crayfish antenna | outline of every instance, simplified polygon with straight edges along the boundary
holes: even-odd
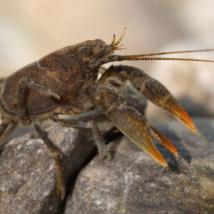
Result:
[[[138,55],[113,55],[111,56],[110,57],[110,62],[118,61],[122,61],[126,60],[131,61],[178,61],[195,62],[201,62],[210,63],[214,63],[214,60],[201,59],[195,58],[185,58],[169,57],[146,57]]]
[[[158,52],[141,54],[131,55],[114,55],[110,56],[110,60],[111,62],[116,61],[121,61],[126,60],[131,61],[133,60],[138,61],[179,61],[198,62],[203,62],[214,63],[214,60],[201,59],[193,58],[188,58],[170,57],[155,57],[158,56],[176,54],[196,53],[207,52],[214,52],[214,48],[209,48],[211,49],[205,49],[187,50],[169,51]]]
[[[110,45],[112,48],[112,50],[115,50],[113,51],[118,50],[124,49],[123,46],[122,41],[125,35],[126,31],[126,27],[125,27],[122,32],[118,40],[116,40],[116,37],[114,33],[113,38],[113,39]]]
[[[209,48],[211,49],[204,49],[188,50],[184,50],[168,51],[156,52],[152,53],[148,53],[137,55],[133,55],[131,56],[142,57],[148,57],[153,56],[164,55],[179,54],[194,53],[209,52],[214,52],[214,48]]]

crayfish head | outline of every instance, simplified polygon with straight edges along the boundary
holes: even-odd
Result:
[[[78,56],[82,63],[91,68],[92,69],[98,68],[101,65],[105,63],[109,62],[109,56],[111,56],[114,50],[113,49],[111,45],[106,44],[103,40],[97,39],[93,40],[86,41],[82,43],[81,44],[78,49]]]

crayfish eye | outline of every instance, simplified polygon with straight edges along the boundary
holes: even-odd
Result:
[[[92,53],[92,52],[91,48],[87,47],[80,47],[78,51],[79,55],[82,57],[87,57],[91,55]]]

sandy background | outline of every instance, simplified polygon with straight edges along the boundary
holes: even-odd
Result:
[[[126,49],[121,53],[139,53],[163,50],[198,48],[209,48],[214,47],[214,1],[210,0],[178,0],[96,0],[86,1],[82,0],[75,1],[71,0],[20,0],[16,1],[8,0],[0,0],[0,76],[6,76],[23,66],[61,47],[89,39],[101,38],[107,42],[111,42],[113,33],[119,35],[125,26],[127,29],[127,33],[125,37],[124,42]],[[183,63],[153,62],[149,63],[141,62],[131,64],[141,67],[166,84],[171,91],[177,96],[187,95],[208,106],[210,110],[214,112],[214,65],[192,63],[190,64]],[[194,56],[202,58],[214,58],[212,53],[204,54],[202,53]]]

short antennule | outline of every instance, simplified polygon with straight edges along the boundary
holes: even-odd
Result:
[[[113,39],[110,45],[112,48],[112,50],[115,50],[113,51],[118,50],[124,49],[123,46],[122,41],[125,35],[126,31],[126,27],[125,27],[122,32],[119,38],[117,39],[119,40],[116,40],[116,36],[114,33],[113,38]]]

